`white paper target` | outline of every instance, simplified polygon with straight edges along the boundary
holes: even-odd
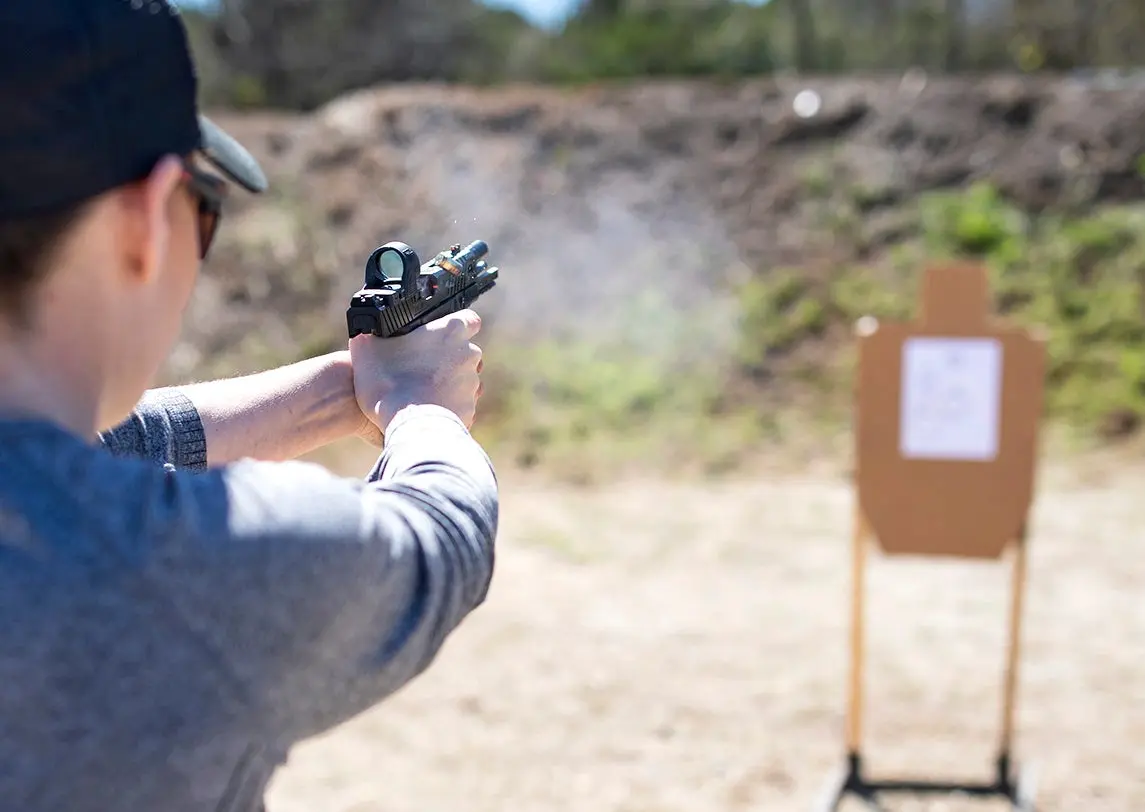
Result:
[[[903,344],[900,425],[900,453],[905,459],[988,461],[997,458],[1001,415],[1002,347],[997,339],[977,338],[914,337],[906,339]]]

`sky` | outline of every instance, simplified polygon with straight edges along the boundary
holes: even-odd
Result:
[[[488,6],[515,10],[523,17],[538,27],[551,27],[559,24],[570,14],[577,4],[577,0],[481,0]]]

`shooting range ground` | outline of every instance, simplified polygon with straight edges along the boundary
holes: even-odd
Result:
[[[599,491],[541,487],[506,475],[499,569],[488,602],[461,629],[424,677],[390,701],[323,738],[301,745],[271,790],[272,812],[666,812],[806,812],[843,754],[854,489],[846,478],[773,476],[737,483],[695,485],[634,482]],[[1136,552],[1145,524],[1145,472],[1113,471],[1097,482],[1078,482],[1071,471],[1042,471],[1029,527],[1030,546],[1016,733],[1018,755],[1037,765],[1040,812],[1123,812],[1145,809],[1145,676],[1145,557]],[[872,774],[973,779],[989,777],[997,739],[1011,572],[1003,562],[888,559],[869,569],[867,585],[867,703],[864,757]],[[888,797],[889,812],[1004,810],[1007,805],[941,798],[923,802]],[[864,809],[849,799],[842,812]]]

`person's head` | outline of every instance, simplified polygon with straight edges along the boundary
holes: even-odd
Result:
[[[176,340],[200,265],[218,224],[222,202],[231,183],[256,193],[267,188],[263,172],[248,152],[197,111],[197,83],[183,23],[168,0],[11,0],[0,5],[0,389],[18,374],[28,377],[23,361],[47,375],[53,361],[84,385],[96,425],[102,428],[124,417],[153,380]]]

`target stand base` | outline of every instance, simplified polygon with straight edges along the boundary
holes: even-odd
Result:
[[[1032,770],[1020,769],[1015,776],[1009,755],[1004,753],[996,760],[996,773],[993,783],[966,783],[912,780],[868,780],[863,775],[861,754],[851,752],[847,759],[847,765],[830,784],[813,812],[836,812],[846,796],[852,796],[863,802],[872,810],[885,810],[879,803],[879,797],[884,794],[913,795],[963,795],[980,798],[1005,798],[1015,812],[1035,812],[1036,789]]]

